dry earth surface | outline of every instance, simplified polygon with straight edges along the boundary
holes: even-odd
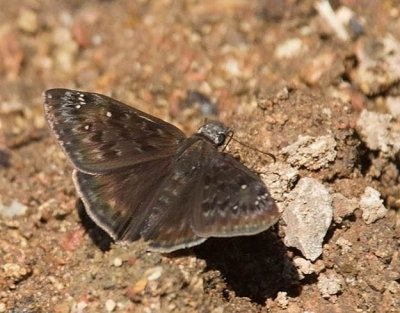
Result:
[[[25,312],[203,312],[218,313],[241,312],[400,312],[400,178],[400,1],[339,0],[335,1],[265,0],[161,1],[105,1],[1,0],[0,21],[0,312],[20,313]],[[78,89],[106,94],[173,123],[190,135],[212,114],[236,131],[234,137],[247,145],[276,155],[275,163],[265,154],[232,141],[226,149],[261,176],[270,188],[284,217],[272,229],[255,236],[208,240],[198,247],[169,254],[146,252],[146,242],[138,241],[126,246],[116,245],[90,221],[77,197],[71,178],[72,167],[48,130],[43,114],[42,91],[56,87]]]

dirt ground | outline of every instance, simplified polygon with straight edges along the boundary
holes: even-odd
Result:
[[[120,0],[55,1],[51,0],[0,0],[0,312],[75,312],[203,312],[218,313],[241,312],[400,312],[400,205],[399,164],[400,68],[400,1],[340,0],[328,2],[291,0],[138,1]],[[256,236],[208,240],[198,247],[169,254],[146,252],[146,243],[139,241],[126,246],[116,245],[87,217],[74,189],[71,177],[72,167],[48,130],[43,114],[43,91],[55,87],[77,89],[106,94],[177,125],[188,134],[192,133],[212,114],[235,130],[235,138],[248,145],[275,155],[278,163],[295,167],[299,176],[287,189],[271,189],[282,211],[287,207],[286,194],[295,188],[299,178],[310,177],[321,183],[337,201],[333,203],[334,218],[324,238],[321,255],[311,263],[298,249],[285,245],[286,222],[282,220],[271,229]],[[300,135],[318,138],[329,134],[335,141],[335,158],[322,167],[292,162],[282,149],[296,142]],[[340,199],[360,199],[368,186],[374,188],[383,200],[385,215],[370,222],[358,205],[341,215]],[[232,141],[227,149],[250,168],[265,175],[272,158]],[[358,122],[365,109],[390,125],[380,138],[381,128]],[[313,268],[308,272],[299,262]],[[390,140],[384,147],[379,140]]]

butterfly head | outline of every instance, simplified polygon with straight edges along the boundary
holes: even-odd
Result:
[[[221,123],[217,121],[213,121],[204,125],[198,129],[197,134],[198,134],[204,137],[212,142],[217,146],[220,146],[224,144],[225,140],[228,135],[230,131],[228,128]]]

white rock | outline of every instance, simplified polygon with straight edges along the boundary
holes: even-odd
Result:
[[[327,275],[323,273],[319,275],[318,279],[318,283],[317,285],[322,297],[326,298],[330,298],[329,297],[337,294],[341,291],[342,287],[342,280],[340,276],[335,273],[331,273]]]
[[[399,117],[400,115],[400,98],[399,96],[395,97],[391,96],[388,96],[386,99],[386,105],[388,108],[392,116],[393,115],[395,117]]]
[[[336,241],[336,243],[341,249],[342,254],[346,254],[351,252],[352,250],[352,243],[346,239],[342,238],[344,237],[339,237]]]
[[[396,126],[391,115],[389,114],[382,114],[365,110],[363,110],[357,122],[357,128],[363,141],[369,149],[376,151],[381,151],[384,155],[393,156],[400,150],[400,132]]]
[[[149,281],[157,280],[157,279],[161,277],[163,270],[164,269],[160,266],[156,266],[156,267],[151,268],[146,271],[145,274],[145,275]]]
[[[302,178],[293,191],[289,194],[290,199],[286,209],[283,213],[283,218],[287,225],[285,240],[286,245],[299,249],[306,258],[312,261],[316,260],[322,254],[322,243],[328,229],[332,221],[333,214],[332,203],[332,198],[327,189],[320,183],[314,179],[310,178]]]
[[[296,167],[304,167],[311,170],[317,170],[324,167],[327,167],[329,163],[335,160],[337,154],[336,149],[336,141],[332,135],[327,135],[325,136],[316,137],[306,136],[299,136],[296,142],[290,145],[285,147],[281,150],[285,156],[286,154],[287,162]]]
[[[10,206],[4,206],[1,202],[0,205],[0,215],[2,216],[12,218],[10,217],[19,216],[25,214],[27,207],[15,200],[13,200]]]
[[[366,224],[370,224],[381,218],[386,217],[387,210],[383,204],[383,200],[380,197],[380,193],[372,187],[366,187],[363,195],[361,196],[359,204],[360,208],[362,211],[362,217]]]
[[[118,267],[122,266],[123,261],[122,260],[121,258],[117,257],[113,259],[113,266]]]
[[[303,258],[299,257],[298,257],[293,260],[293,262],[294,264],[300,273],[301,274],[306,274],[306,275],[314,273],[315,271],[313,264],[309,261]]]
[[[116,306],[116,304],[114,300],[110,299],[107,299],[105,303],[105,307],[107,312],[111,312],[115,310]]]
[[[292,58],[298,55],[303,51],[307,49],[305,47],[303,44],[302,40],[299,38],[292,38],[287,40],[282,43],[276,48],[274,53],[275,57],[279,59],[288,58]]]
[[[283,309],[286,309],[288,307],[289,303],[288,297],[287,296],[287,292],[278,292],[277,295],[276,299],[275,299],[280,307]]]

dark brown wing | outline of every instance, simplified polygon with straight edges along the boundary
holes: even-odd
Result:
[[[116,169],[130,166],[146,161],[163,158],[175,154],[178,144],[185,136],[179,129],[170,124],[113,99],[99,94],[63,89],[52,89],[45,92],[44,110],[46,118],[60,144],[76,168],[82,172],[94,174],[107,173]]]
[[[206,240],[206,238],[201,238],[194,233],[191,226],[191,216],[193,208],[200,202],[197,196],[198,184],[201,171],[200,162],[200,146],[195,143],[190,142],[181,157],[161,159],[142,163],[114,173],[99,175],[95,175],[74,171],[74,182],[83,200],[89,216],[112,237],[117,241],[136,241],[140,236],[149,242],[150,250],[168,252],[197,245]]]
[[[274,201],[265,185],[258,176],[253,173],[230,155],[225,153],[215,153],[214,147],[208,146],[205,149],[206,160],[203,162],[207,164],[204,170],[200,192],[201,196],[201,204],[193,210],[192,222],[194,232],[201,237],[225,237],[256,234],[267,229],[277,222],[280,215]]]
[[[201,203],[200,194],[198,193],[201,175],[203,170],[202,157],[203,142],[193,137],[186,140],[181,154],[178,155],[174,163],[173,170],[155,196],[155,200],[151,203],[149,211],[150,213],[143,228],[141,233],[144,239],[149,241],[151,250],[163,252],[169,252],[180,249],[194,246],[204,242],[207,238],[203,238],[194,233],[192,226],[192,212]]]
[[[87,212],[90,217],[116,241],[132,241],[138,239],[144,222],[149,214],[148,204],[152,201],[158,189],[170,172],[171,162],[170,158],[161,159],[145,162],[110,174],[98,175],[87,174],[79,171],[74,171],[74,182],[79,194],[83,201]]]

